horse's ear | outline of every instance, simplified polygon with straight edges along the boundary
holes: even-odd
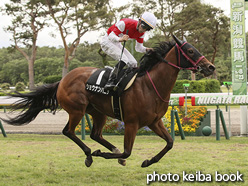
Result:
[[[180,46],[182,45],[182,41],[177,38],[173,33],[172,36],[176,43]]]
[[[185,36],[183,36],[183,41],[186,42],[187,42],[187,40]]]

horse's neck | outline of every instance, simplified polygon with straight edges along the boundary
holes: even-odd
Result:
[[[179,70],[176,68],[172,66],[165,63],[166,62],[161,62],[153,68],[151,72],[151,76],[152,80],[156,86],[157,89],[159,93],[163,99],[168,99],[176,81],[178,74]],[[164,58],[168,61],[176,65],[177,63],[177,59],[174,47],[168,52],[168,53],[166,57]]]

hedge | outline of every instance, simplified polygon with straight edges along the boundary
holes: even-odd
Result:
[[[49,84],[54,83],[60,81],[62,77],[58,75],[51,75],[53,76],[48,76],[45,78],[44,78],[43,82]]]
[[[184,84],[190,84],[189,88],[188,93],[213,93],[220,92],[220,83],[218,80],[212,79],[205,79],[203,80],[196,81],[194,80],[177,80],[174,87],[172,91],[172,93],[184,93],[185,91],[183,85]]]
[[[220,87],[220,82],[218,80],[214,79],[210,79],[206,80],[201,80],[199,81],[204,81],[205,83],[205,92],[210,93],[221,92]]]

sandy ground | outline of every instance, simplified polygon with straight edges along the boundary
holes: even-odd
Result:
[[[230,114],[231,132],[233,136],[239,136],[240,134],[240,110],[239,108],[233,109],[231,107]],[[211,113],[211,127],[214,135],[216,132],[216,109],[210,109]],[[220,109],[222,110],[225,121],[226,126],[229,133],[229,115],[225,108],[224,107]],[[220,131],[221,135],[224,135],[224,133],[221,120],[219,118],[220,126]]]
[[[64,111],[58,111],[54,116],[52,113],[46,112],[40,112],[36,119],[30,123],[26,125],[19,126],[15,126],[9,125],[3,122],[2,123],[4,127],[6,133],[31,133],[50,134],[62,134],[62,131],[66,124],[68,120],[68,114]],[[0,113],[0,117],[5,118],[7,119],[6,114],[11,117],[15,116],[15,114],[11,114],[5,113],[2,110]]]
[[[6,123],[2,122],[3,125],[6,133],[28,133],[49,134],[62,134],[62,131],[66,124],[68,120],[68,115],[65,111],[61,110],[54,115],[52,113],[46,112],[40,112],[40,113],[35,120],[30,123],[31,124],[20,126],[15,126],[7,125]],[[231,115],[231,127],[232,135],[236,135],[234,136],[240,135],[240,112],[239,108],[234,108],[236,109],[231,108],[230,117]],[[211,109],[211,126],[213,133],[214,135],[215,133],[216,118],[215,115],[215,109]],[[225,120],[226,125],[229,132],[229,127],[228,112],[226,112],[225,108],[221,108],[223,112]],[[6,118],[6,114],[1,108],[0,113],[0,117],[5,118]],[[224,133],[221,124],[221,135],[225,134]],[[8,116],[12,116],[14,115],[10,115]]]

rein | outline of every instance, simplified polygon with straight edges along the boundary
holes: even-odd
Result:
[[[151,83],[152,83],[154,89],[160,99],[164,102],[169,103],[169,101],[164,100],[159,93],[155,85],[152,80],[150,75],[148,71],[146,71],[147,74]]]

